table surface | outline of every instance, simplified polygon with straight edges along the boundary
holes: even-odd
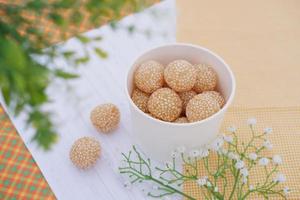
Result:
[[[167,0],[152,7],[140,13],[128,16],[121,21],[121,24],[135,24],[139,31],[132,35],[128,35],[126,30],[113,31],[108,26],[104,26],[98,29],[92,30],[84,34],[91,36],[100,35],[105,39],[97,44],[93,45],[102,48],[108,52],[109,58],[105,60],[100,60],[96,55],[92,54],[90,62],[84,66],[72,70],[82,76],[79,79],[66,82],[55,80],[48,90],[48,94],[54,102],[45,106],[45,110],[51,110],[55,115],[54,120],[58,128],[59,136],[59,141],[51,151],[45,152],[30,141],[32,134],[32,129],[25,129],[24,116],[15,118],[10,115],[15,126],[37,163],[49,184],[58,199],[125,199],[143,199],[147,197],[137,189],[133,188],[129,190],[123,186],[123,182],[117,172],[121,152],[126,152],[131,147],[132,143],[130,133],[131,126],[128,107],[126,99],[124,86],[126,72],[136,57],[144,51],[155,46],[175,41],[175,2],[172,0]],[[74,141],[83,136],[89,136],[97,138],[100,142],[102,147],[102,155],[95,167],[85,171],[80,170],[73,166],[69,159],[69,151],[71,146]],[[121,120],[120,127],[112,134],[106,135],[98,133],[92,126],[89,119],[90,111],[97,105],[106,102],[111,102],[115,104],[120,108],[121,114]],[[79,53],[83,53],[81,46],[76,40],[72,38],[59,46],[63,48],[75,50]],[[153,32],[150,38],[146,37],[142,32],[150,28]],[[55,61],[60,64],[66,69],[71,70],[62,60]]]

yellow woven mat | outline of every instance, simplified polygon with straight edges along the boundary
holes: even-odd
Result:
[[[300,84],[300,11],[300,0],[256,0],[246,1],[234,0],[218,1],[196,0],[177,0],[178,17],[177,20],[177,40],[181,42],[189,42],[204,46],[214,51],[224,58],[232,68],[237,80],[237,94],[233,105],[247,107],[294,106],[300,106],[300,93],[298,88]]]
[[[287,108],[236,108],[231,108],[226,115],[222,130],[226,134],[228,126],[235,125],[237,128],[238,137],[247,141],[247,139],[251,134],[250,130],[247,124],[247,119],[254,116],[257,120],[256,130],[262,132],[265,127],[273,127],[273,132],[268,137],[274,147],[267,153],[271,155],[278,154],[283,157],[283,163],[280,168],[281,172],[285,174],[287,178],[287,182],[283,185],[286,185],[293,191],[289,194],[288,199],[300,199],[300,148],[299,144],[300,138],[300,107],[291,107]],[[197,198],[202,200],[200,188],[196,183],[188,182],[184,187],[184,191]],[[259,169],[258,167],[254,174],[249,174],[254,184],[264,173],[263,168]],[[258,199],[254,197],[250,199]],[[228,188],[230,188],[230,182]]]

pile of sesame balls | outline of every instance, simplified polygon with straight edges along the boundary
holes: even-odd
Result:
[[[136,70],[134,74],[134,89],[131,96],[132,100],[139,109],[157,119],[169,122],[178,123],[187,123],[200,121],[212,115],[220,110],[224,106],[225,101],[221,93],[216,90],[218,80],[218,76],[212,67],[204,64],[192,64],[185,60],[175,60],[164,66],[160,63],[152,59],[141,64]]]

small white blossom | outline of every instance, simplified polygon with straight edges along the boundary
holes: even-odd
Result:
[[[286,181],[286,178],[284,174],[278,173],[274,179],[272,180],[275,182],[277,182],[282,183]]]
[[[196,158],[200,156],[200,151],[198,150],[192,150],[191,152],[190,150],[189,156],[193,158]]]
[[[203,186],[207,184],[207,177],[203,177],[199,179],[198,178],[197,182],[199,186]]]
[[[266,134],[266,135],[272,132],[272,128],[268,127],[264,129],[264,134]]]
[[[250,191],[253,191],[254,190],[254,186],[252,185],[250,185],[249,188]]]
[[[228,155],[229,158],[233,160],[239,160],[239,155],[232,152],[229,152]]]
[[[200,157],[203,158],[207,157],[209,154],[209,153],[208,149],[202,148],[204,149],[200,149]]]
[[[178,156],[178,152],[177,151],[173,151],[171,154],[172,159],[173,158],[177,158]]]
[[[222,138],[219,137],[217,138],[211,143],[210,148],[212,150],[216,152],[223,146],[224,142]]]
[[[177,152],[180,153],[185,153],[186,149],[185,146],[181,146],[177,148]]]
[[[264,147],[269,150],[270,150],[274,147],[273,146],[269,140],[265,140],[263,144],[263,148]]]
[[[288,187],[284,187],[283,191],[285,196],[286,196],[290,193],[290,189]]]
[[[282,159],[280,155],[274,155],[272,158],[273,163],[277,165],[282,164]]]
[[[251,126],[256,125],[257,121],[255,118],[250,118],[247,120],[247,124]]]
[[[235,133],[237,129],[236,128],[235,126],[230,126],[229,128],[228,126],[228,131],[232,133]]]
[[[263,166],[267,166],[269,162],[269,159],[264,157],[259,160],[259,165]]]
[[[224,141],[229,142],[227,143],[232,143],[233,141],[233,137],[232,136],[228,136],[224,135],[223,137]]]
[[[240,171],[243,177],[247,177],[249,174],[249,173],[248,169],[244,167],[244,169],[243,167]]]
[[[249,153],[248,156],[249,159],[255,161],[257,158],[258,157],[256,153]]]
[[[153,185],[152,188],[154,190],[158,190],[159,187],[157,185]]]
[[[226,155],[228,152],[228,150],[224,148],[220,148],[218,152],[219,152],[220,155]]]
[[[242,169],[245,165],[246,164],[242,161],[240,160],[236,162],[235,167],[235,168],[240,169]]]
[[[248,180],[247,177],[242,177],[242,183],[245,184],[246,184]]]

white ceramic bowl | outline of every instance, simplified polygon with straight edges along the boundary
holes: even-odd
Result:
[[[211,142],[217,135],[225,113],[233,99],[235,91],[235,78],[229,66],[219,56],[207,49],[199,46],[189,44],[175,43],[176,44],[164,45],[147,51],[137,58],[131,67],[127,75],[126,86],[126,92],[131,112],[133,137],[135,143],[149,156],[157,161],[164,162],[170,159],[171,152],[178,146],[184,146],[188,149],[198,148]],[[198,122],[182,124],[166,122],[153,118],[143,112],[135,105],[131,99],[131,94],[134,86],[133,81],[134,72],[139,65],[144,62],[152,59],[166,65],[172,61],[178,59],[184,59],[193,64],[200,63],[205,63],[211,65],[218,74],[218,84],[217,88],[223,95],[226,100],[226,103],[221,110],[208,118]]]

